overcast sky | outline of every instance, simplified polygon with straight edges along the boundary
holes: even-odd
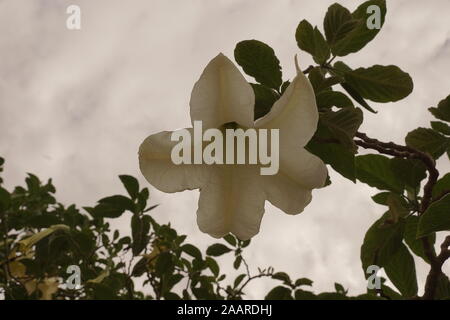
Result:
[[[336,1],[322,0],[132,0],[128,1],[118,0],[0,0],[0,155],[6,159],[5,183],[9,187],[22,183],[27,171],[44,178],[53,177],[58,197],[65,204],[92,205],[99,198],[123,191],[117,175],[126,173],[137,176],[144,187],[148,185],[138,170],[137,151],[143,139],[153,133],[190,126],[188,103],[192,87],[209,60],[221,52],[233,59],[234,44],[244,39],[259,39],[273,47],[282,64],[284,80],[292,78],[295,72],[293,56],[298,53],[303,68],[313,62],[307,54],[298,50],[294,36],[299,21],[305,18],[322,29],[323,17],[328,6]],[[333,290],[334,282],[342,283],[353,294],[365,292],[365,284],[359,256],[360,248],[366,230],[384,212],[384,208],[373,203],[369,197],[379,191],[361,184],[354,184],[331,172],[332,186],[313,192],[313,201],[300,216],[289,216],[267,203],[260,233],[253,239],[246,255],[253,268],[272,265],[276,270],[289,272],[293,277],[308,277],[314,280],[314,291]],[[425,110],[450,94],[450,23],[448,19],[450,0],[388,0],[388,13],[385,26],[376,38],[359,53],[348,56],[342,59],[352,67],[394,64],[409,72],[414,81],[414,92],[407,98],[395,104],[372,104],[380,112],[375,115],[364,112],[365,121],[361,130],[376,138],[403,143],[405,134],[418,126],[428,126],[432,116]],[[160,206],[151,213],[160,221],[170,221],[180,233],[187,234],[189,241],[203,248],[214,239],[200,232],[196,224],[197,190],[165,195],[150,186],[151,202]],[[66,7],[71,4],[79,4],[82,14],[82,30],[72,32],[66,28]],[[261,297],[274,283],[260,280],[251,286],[248,298]],[[422,288],[428,268],[418,261],[419,280]],[[362,1],[338,1],[352,10]],[[449,170],[448,158],[439,162],[440,171]],[[129,232],[129,225],[118,226],[125,232]]]

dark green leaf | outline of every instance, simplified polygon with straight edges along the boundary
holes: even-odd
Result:
[[[305,285],[306,286],[312,286],[313,282],[312,280],[305,278],[300,278],[295,281],[295,285],[296,287]]]
[[[426,178],[426,168],[420,160],[410,159],[393,158],[391,161],[391,166],[396,175],[400,181],[404,182],[405,185],[408,186],[418,192],[421,181]]]
[[[389,208],[389,222],[393,223],[397,223],[400,218],[403,218],[409,214],[409,211],[405,202],[403,198],[397,194],[393,193],[390,193],[387,199],[386,205],[387,204]]]
[[[164,274],[169,274],[171,273],[173,269],[173,265],[172,256],[169,252],[163,252],[158,255],[158,256],[156,260],[155,267],[155,271],[160,277]]]
[[[311,24],[307,20],[302,20],[298,26],[296,32],[295,36],[297,41],[298,46],[300,49],[309,53],[313,56],[314,61],[319,64],[322,64],[327,61],[330,56],[330,49],[321,32],[316,28],[318,27],[313,28]]]
[[[396,66],[391,65],[387,66],[376,65],[368,68],[361,68],[345,73],[345,79],[346,83],[359,93],[363,98],[382,103],[387,102],[394,102],[403,99],[411,93],[413,89],[413,83],[411,77]]]
[[[282,83],[282,76],[280,63],[273,49],[263,42],[255,40],[245,40],[237,44],[234,52],[235,60],[244,70],[247,74],[255,78],[255,80],[261,84],[277,90],[279,89]]]
[[[450,139],[435,131],[431,129],[425,128],[418,128],[408,133],[405,139],[406,144],[411,147],[430,154],[434,159],[438,159],[439,157],[443,155],[450,146]]]
[[[445,121],[450,122],[450,95],[444,99],[440,101],[437,107],[433,107],[428,109],[436,118]]]
[[[317,104],[319,108],[330,108],[334,106],[338,107],[339,108],[350,108],[354,106],[352,102],[346,95],[342,93],[337,91],[333,91],[329,90],[330,91],[323,91],[316,95]]]
[[[197,259],[202,260],[202,255],[199,249],[196,247],[190,244],[186,244],[181,247],[181,249],[182,251]]]
[[[231,234],[227,234],[229,235],[226,235],[223,239],[232,246],[234,246],[234,248],[237,244],[236,238]]]
[[[370,0],[372,1],[367,1],[360,5],[352,14],[352,18],[358,21],[356,25],[352,28],[350,32],[346,32],[344,37],[343,37],[332,46],[332,53],[338,56],[342,56],[359,51],[377,35],[380,29],[375,28],[370,30],[367,26],[367,21],[373,15],[367,12],[367,8],[372,5],[377,5],[380,9],[380,27],[384,24],[386,12],[386,4],[385,0]]]
[[[354,19],[351,14],[349,10],[337,3],[335,3],[329,7],[324,19],[324,28],[326,37],[328,42],[332,48],[335,43],[342,39],[350,32],[355,28],[358,23],[358,20]]]
[[[236,257],[233,263],[234,270],[235,268],[236,270],[239,269],[240,266],[242,261],[242,255],[241,257],[240,255]]]
[[[298,288],[295,292],[295,300],[316,300],[317,297],[312,293],[312,292],[299,289]]]
[[[237,288],[242,281],[245,277],[247,275],[243,274],[241,274],[237,276],[234,282],[234,288]]]
[[[443,122],[437,121],[431,121],[431,127],[435,130],[445,135],[450,135],[450,126],[447,124]]]
[[[435,232],[441,231],[450,230],[450,194],[446,194],[442,199],[432,203],[425,212],[421,215],[418,226],[417,234],[417,238],[423,237]]]
[[[112,196],[103,198],[98,201],[100,204],[104,204],[109,205],[123,211],[128,210],[133,211],[134,209],[134,205],[131,199],[121,195],[116,195]]]
[[[216,278],[219,274],[220,270],[219,266],[216,261],[212,258],[211,257],[207,257],[206,256],[205,261],[208,267],[214,275]]]
[[[334,284],[336,292],[341,294],[345,295],[347,294],[347,290],[345,290],[345,289],[341,284],[337,283]]]
[[[265,300],[293,300],[292,293],[291,289],[282,286],[278,286],[274,288],[266,295]]]
[[[325,126],[326,126],[332,131],[334,136],[339,139],[342,144],[351,147],[353,146],[353,138],[358,129],[362,123],[363,119],[363,115],[361,109],[357,108],[347,108],[336,111],[329,110],[322,115],[321,120]]]
[[[148,261],[146,257],[142,258],[137,262],[133,268],[132,272],[132,276],[135,277],[139,277],[144,274],[144,273],[147,269],[147,268]]]
[[[366,233],[363,244],[361,247],[361,260],[364,272],[367,278],[368,274],[366,272],[369,265],[376,265],[383,267],[387,264],[402,244],[404,225],[403,221],[392,225],[385,225],[385,221],[389,213],[386,213],[372,225]]]
[[[379,189],[392,191],[397,193],[401,193],[403,189],[403,183],[397,179],[396,173],[392,170],[390,159],[381,155],[370,154],[368,155],[357,156],[355,160],[356,162],[356,176],[358,180],[371,186]]]
[[[402,244],[395,253],[391,257],[384,267],[386,274],[402,295],[408,297],[412,297],[416,295],[418,288],[414,260],[412,256],[406,247]]]
[[[383,205],[387,205],[387,200],[389,196],[392,193],[388,192],[383,192],[379,193],[375,194],[377,195],[372,196],[373,201],[379,204]]]
[[[342,88],[357,102],[364,108],[369,111],[373,113],[377,113],[364,99],[350,84],[346,83],[341,83]]]
[[[277,92],[267,86],[256,84],[251,83],[255,96],[254,120],[256,120],[262,117],[268,113],[271,109],[273,105],[280,97]]]
[[[346,300],[349,298],[344,295],[339,293],[331,292],[323,292],[325,293],[320,293],[317,297],[318,300]]]
[[[11,197],[8,191],[5,189],[1,187],[0,188],[0,212],[1,214],[3,210],[4,211],[9,208],[11,201]]]
[[[344,177],[354,182],[356,178],[355,175],[355,157],[353,153],[346,148],[339,144],[333,143],[323,143],[311,140],[306,147],[306,149],[317,156],[321,159],[327,164],[331,165],[331,167]]]
[[[432,193],[433,199],[435,199],[440,196],[447,192],[448,193],[450,193],[450,173],[447,173],[441,178],[437,181],[433,188]]]
[[[136,178],[133,177],[128,175],[120,175],[119,177],[121,181],[126,189],[128,193],[132,199],[136,199],[138,197],[139,191],[139,184]]]
[[[291,83],[290,81],[287,81],[283,82],[283,83],[281,87],[280,92],[282,94],[283,94],[287,88],[288,88]]]
[[[206,253],[211,256],[220,256],[233,250],[224,245],[219,243],[217,243],[208,247]]]
[[[290,284],[291,282],[291,280],[288,274],[284,272],[278,272],[274,274],[273,273],[272,278],[275,279],[280,280],[284,282],[286,284]]]
[[[419,217],[415,216],[409,216],[406,220],[405,228],[404,233],[404,239],[409,248],[413,251],[413,253],[425,260],[429,264],[429,260],[425,253],[425,252],[422,240],[416,238],[417,233],[417,229],[419,221]],[[433,232],[428,238],[429,243],[433,246],[435,242],[436,235]],[[435,247],[432,247],[433,252]]]
[[[442,273],[439,275],[437,288],[435,296],[436,299],[442,299],[449,300],[450,298],[450,281],[448,277],[444,274]]]

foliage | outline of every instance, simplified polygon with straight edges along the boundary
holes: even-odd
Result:
[[[398,67],[390,65],[353,68],[335,59],[357,52],[373,40],[380,30],[367,28],[366,22],[370,17],[367,9],[374,4],[380,8],[380,25],[384,24],[387,9],[385,0],[369,0],[352,12],[338,3],[328,8],[323,25],[324,33],[304,19],[299,24],[294,36],[299,49],[310,54],[316,64],[303,71],[309,78],[315,92],[320,118],[317,131],[306,147],[346,179],[366,184],[381,191],[371,198],[378,204],[386,207],[386,212],[367,231],[361,247],[362,272],[368,278],[367,268],[373,264],[383,268],[396,289],[388,287],[383,279],[379,289],[370,289],[356,297],[349,297],[343,285],[335,283],[335,292],[315,293],[310,289],[313,281],[303,278],[294,280],[287,274],[268,267],[253,274],[243,255],[250,243],[229,235],[202,252],[168,224],[159,224],[153,216],[147,187],[141,189],[135,177],[124,175],[119,177],[128,195],[115,195],[103,198],[93,207],[65,206],[55,200],[55,188],[50,179],[45,183],[30,173],[25,181],[26,185],[9,190],[0,186],[0,290],[6,299],[239,299],[245,298],[245,287],[253,280],[264,277],[280,282],[264,296],[268,299],[450,299],[450,281],[440,268],[450,256],[450,236],[441,244],[438,253],[435,247],[436,233],[450,230],[450,173],[440,178],[434,162],[442,156],[450,157],[450,95],[428,110],[437,119],[431,122],[430,128],[418,128],[405,135],[406,146],[376,140],[359,131],[365,112],[376,112],[372,102],[379,103],[393,102],[406,98],[413,90],[412,78]],[[252,83],[255,95],[255,120],[265,115],[291,83],[283,77],[279,60],[271,46],[256,40],[244,40],[235,47],[235,60],[256,83]],[[422,259],[430,266],[423,297],[419,297],[414,255]],[[228,279],[217,260],[224,255],[233,255],[233,268],[240,272],[236,278]],[[125,235],[111,226],[116,219],[128,220],[130,235]],[[80,286],[73,288],[73,272],[78,267],[80,271]],[[360,149],[374,150],[378,153],[360,155]],[[4,161],[0,157],[0,172]]]

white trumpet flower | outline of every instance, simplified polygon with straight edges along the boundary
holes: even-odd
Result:
[[[141,172],[150,184],[161,191],[170,193],[196,189],[200,190],[197,214],[197,222],[201,231],[217,238],[222,237],[230,232],[242,240],[246,240],[258,234],[266,200],[288,214],[297,214],[302,212],[312,199],[312,189],[324,186],[327,175],[326,165],[318,158],[303,148],[312,137],[317,127],[318,115],[314,92],[310,83],[296,63],[297,75],[268,114],[254,122],[254,112],[255,96],[251,86],[233,63],[224,54],[219,54],[206,67],[193,89],[190,102],[190,111],[191,121],[201,121],[204,128],[217,128],[224,131],[224,125],[235,122],[239,128],[272,129],[279,129],[279,171],[273,175],[260,175],[261,164],[174,164],[171,158],[172,148],[178,143],[171,140],[172,132],[166,131],[151,135],[144,140],[139,149],[139,160]],[[192,132],[193,128],[183,129]]]

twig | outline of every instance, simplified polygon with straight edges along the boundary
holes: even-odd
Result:
[[[432,202],[432,190],[437,181],[439,174],[434,161],[429,155],[413,148],[396,144],[392,142],[384,142],[368,137],[365,133],[357,132],[355,136],[362,140],[355,140],[356,145],[369,149],[373,149],[381,153],[396,157],[412,159],[417,159],[423,162],[428,172],[428,180],[424,187],[424,191],[418,214],[422,215],[428,208]],[[442,266],[446,260],[450,257],[450,252],[448,248],[450,245],[450,237],[449,235],[441,246],[441,253],[437,257],[432,246],[427,237],[422,237],[421,239],[424,248],[424,252],[430,263],[431,268],[426,281],[425,288],[425,292],[422,299],[433,299],[436,291],[439,278],[442,273]],[[434,199],[435,202],[449,192],[448,191]]]

